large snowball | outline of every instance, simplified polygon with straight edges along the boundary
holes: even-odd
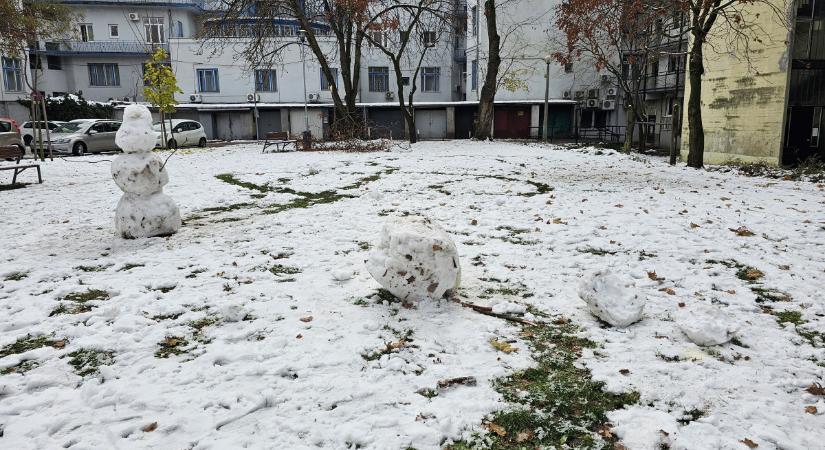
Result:
[[[412,301],[441,298],[449,290],[457,288],[460,282],[460,266],[456,246],[446,231],[438,225],[423,217],[411,216],[389,220],[383,227],[379,242],[366,262],[367,270],[386,289],[401,300]]]
[[[127,193],[138,194],[152,194],[160,191],[169,181],[168,172],[161,169],[163,162],[160,158],[151,153],[134,153],[119,156],[112,161],[111,168],[113,179],[121,190]]]
[[[595,272],[584,279],[580,285],[578,293],[580,297],[588,306],[591,313],[603,321],[613,326],[620,327],[626,327],[638,321],[643,317],[644,299],[637,291],[635,283],[632,278],[626,276],[622,277],[612,274],[607,268]]]
[[[178,207],[172,199],[163,193],[158,193],[151,195],[138,195],[125,193],[117,204],[115,224],[117,233],[121,236],[128,239],[170,235],[174,233],[180,228],[181,220]]]
[[[718,307],[701,303],[695,303],[679,309],[673,314],[673,318],[679,328],[691,341],[700,346],[711,346],[724,344],[733,338],[737,329],[736,322],[733,317]]]
[[[142,152],[153,149],[157,139],[156,134],[152,128],[152,117],[150,112],[146,106],[142,105],[129,105],[124,109],[122,126],[118,129],[116,136],[116,144],[126,153],[131,153]]]

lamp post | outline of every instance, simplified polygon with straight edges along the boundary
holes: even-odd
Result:
[[[544,104],[542,134],[542,142],[547,143],[548,139],[549,117],[549,103],[550,69],[550,65],[553,59],[552,55],[547,55],[543,58],[546,64],[546,78],[545,95]]]
[[[301,51],[302,68],[303,82],[304,106],[305,129],[303,133],[303,143],[304,149],[308,149],[310,144],[310,136],[308,116],[308,110],[306,80],[306,73],[305,60],[304,47],[306,31],[307,30],[301,29],[299,31],[301,46],[300,45]]]

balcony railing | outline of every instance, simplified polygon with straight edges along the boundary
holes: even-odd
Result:
[[[683,70],[679,70],[680,71],[666,73],[662,73],[654,75],[648,75],[644,81],[643,90],[649,93],[657,92],[674,91],[678,90],[684,86],[685,78],[685,74]]]
[[[168,51],[168,43],[163,43],[153,44],[137,41],[92,41],[88,42],[80,41],[62,41],[58,42],[50,42],[42,52],[48,55],[82,55],[105,54],[142,55],[151,54],[157,48],[162,48]]]

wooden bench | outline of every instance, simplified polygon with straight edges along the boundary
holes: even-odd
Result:
[[[262,153],[267,153],[267,148],[271,147],[275,147],[274,151],[278,152],[287,151],[287,146],[292,144],[297,152],[297,140],[290,139],[288,132],[268,132],[265,136],[265,140]]]
[[[11,159],[16,160],[15,166],[0,166],[0,171],[7,170],[13,170],[14,173],[11,185],[16,184],[16,180],[19,173],[29,168],[36,168],[38,177],[38,182],[42,183],[41,171],[39,164],[28,164],[20,165],[20,162],[23,156],[23,151],[18,146],[0,146],[0,163],[4,162],[4,160]]]

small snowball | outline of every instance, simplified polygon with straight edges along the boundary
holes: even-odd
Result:
[[[442,228],[428,219],[417,216],[410,216],[390,220],[384,225],[379,242],[374,248],[366,264],[368,271],[383,287],[401,300],[415,301],[427,298],[434,299],[443,297],[446,292],[459,286],[461,273],[456,246],[447,232]]]
[[[620,277],[611,273],[609,269],[603,269],[595,272],[583,280],[579,287],[578,295],[588,306],[591,313],[608,324],[618,327],[626,327],[642,319],[645,299],[637,292],[635,281],[628,277]]]
[[[724,344],[733,338],[737,329],[734,318],[717,306],[700,303],[695,303],[678,310],[673,314],[673,318],[680,330],[694,343],[701,346],[710,346]]]
[[[676,418],[665,412],[649,408],[632,407],[624,409],[611,412],[608,416],[611,422],[615,424],[613,430],[620,439],[623,445],[629,450],[657,450],[661,448],[666,448],[670,445],[672,437],[676,434],[679,428]]]
[[[333,279],[337,281],[346,281],[352,279],[355,273],[350,269],[337,269],[332,271],[332,275]]]

